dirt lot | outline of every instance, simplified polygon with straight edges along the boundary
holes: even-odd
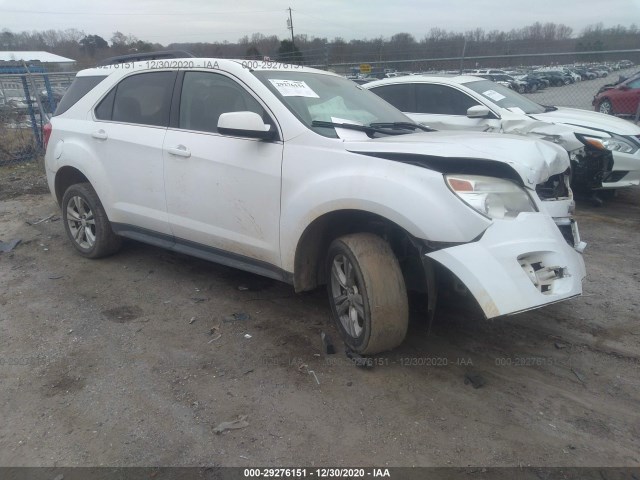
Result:
[[[638,310],[640,279],[640,189],[627,191],[601,208],[579,205],[580,231],[589,245],[585,255],[588,271],[584,297],[529,313],[488,322],[475,315],[443,308],[430,336],[420,318],[413,319],[408,339],[400,349],[379,358],[377,367],[366,371],[349,364],[340,345],[336,355],[321,356],[320,331],[328,332],[337,343],[337,331],[331,326],[324,291],[299,296],[287,285],[130,241],[117,256],[95,262],[78,257],[66,239],[55,202],[44,190],[37,168],[4,168],[0,170],[0,240],[23,240],[11,253],[0,253],[0,465],[186,465],[465,466],[470,465],[637,466],[640,462],[640,375],[640,331]],[[247,427],[215,434],[217,425],[246,414]],[[477,390],[463,381],[466,372],[481,374],[486,383]],[[240,311],[250,319],[224,318]]]

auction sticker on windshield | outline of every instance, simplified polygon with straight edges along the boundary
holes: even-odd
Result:
[[[292,80],[269,79],[269,80],[282,96],[293,96],[319,98],[319,97],[304,81]]]
[[[485,97],[487,97],[497,102],[507,97],[499,93],[494,90],[488,90],[482,93]]]

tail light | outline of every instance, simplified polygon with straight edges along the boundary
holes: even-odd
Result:
[[[43,130],[43,145],[45,150],[46,150],[52,131],[52,127],[51,123],[48,123],[44,125]]]

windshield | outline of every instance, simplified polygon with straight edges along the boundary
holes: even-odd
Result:
[[[275,94],[296,117],[309,128],[322,135],[336,138],[335,128],[313,125],[312,122],[356,123],[364,126],[378,123],[413,122],[401,112],[376,95],[350,80],[338,76],[307,72],[256,71],[252,73]]]
[[[481,81],[467,82],[463,85],[472,90],[499,107],[517,112],[519,110],[527,114],[545,113],[545,108],[510,89],[499,84],[486,80]]]

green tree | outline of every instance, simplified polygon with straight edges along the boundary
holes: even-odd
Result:
[[[294,45],[292,41],[288,40],[282,40],[279,48],[277,52],[278,60],[284,63],[302,64],[304,60],[303,56],[299,49]]]
[[[106,40],[101,37],[97,35],[87,35],[79,41],[80,49],[86,54],[93,58],[96,54],[96,52],[102,49],[108,49],[109,46]]]

